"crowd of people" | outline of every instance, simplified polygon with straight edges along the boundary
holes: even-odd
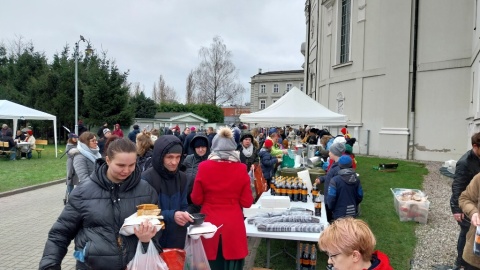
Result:
[[[9,159],[13,161],[17,160],[17,157],[24,159],[32,159],[32,152],[36,147],[35,142],[35,138],[31,129],[17,130],[14,137],[12,129],[6,124],[2,124],[2,127],[0,131],[0,141],[8,143]],[[19,144],[23,142],[25,144]]]
[[[209,128],[200,131],[194,126],[187,127],[181,132],[178,126],[164,130],[141,130],[137,124],[125,139],[119,125],[115,124],[112,132],[106,123],[95,133],[85,130],[80,134],[69,133],[67,147],[67,195],[64,209],[50,231],[39,269],[59,269],[70,242],[75,238],[75,257],[77,261],[77,269],[124,269],[135,254],[136,244],[140,241],[145,252],[151,243],[160,253],[165,248],[184,248],[192,213],[206,213],[206,221],[220,227],[213,238],[201,240],[211,269],[242,269],[248,248],[242,208],[250,207],[255,199],[252,194],[250,173],[256,166],[260,168],[269,185],[293,140],[298,140],[318,145],[320,149],[316,154],[325,158],[327,174],[317,179],[315,184],[324,184],[324,200],[330,225],[322,234],[319,243],[320,248],[329,254],[329,263],[337,269],[392,269],[385,254],[373,251],[375,240],[367,225],[355,219],[359,214],[359,205],[364,197],[359,177],[355,174],[353,153],[347,151],[347,145],[351,147],[356,142],[346,130],[334,138],[327,130],[286,128],[255,128],[249,131],[234,125],[216,130]],[[144,203],[158,204],[165,221],[165,229],[157,233],[152,224],[145,222],[130,237],[117,234],[124,220],[136,211],[135,206]],[[358,226],[364,234],[340,246],[333,240],[354,232]]]

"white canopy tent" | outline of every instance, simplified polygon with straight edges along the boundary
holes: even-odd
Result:
[[[295,87],[293,88],[273,104],[261,111],[248,114],[240,114],[240,121],[249,123],[253,123],[267,125],[296,125],[301,124],[334,126],[345,125],[347,121],[347,116],[333,112],[316,101]]]
[[[52,120],[54,125],[54,132],[55,152],[56,158],[58,154],[57,147],[57,137],[56,116],[40,111],[6,100],[0,100],[0,119],[13,119],[13,129],[14,135],[17,128],[17,124],[18,120]]]

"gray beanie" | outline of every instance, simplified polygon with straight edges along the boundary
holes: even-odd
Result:
[[[234,139],[233,136],[232,131],[227,127],[222,127],[217,134],[213,139],[211,149],[213,151],[229,151],[236,150],[237,146],[237,144]]]
[[[345,147],[344,143],[335,143],[330,146],[329,151],[334,155],[338,157],[341,157],[345,151]]]

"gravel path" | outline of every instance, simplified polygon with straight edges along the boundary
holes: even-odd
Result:
[[[412,262],[412,270],[441,269],[449,269],[441,266],[449,265],[453,265],[456,255],[456,244],[459,231],[459,227],[452,216],[449,204],[451,193],[451,189],[452,179],[440,174],[439,170],[443,163],[441,162],[424,162],[430,173],[424,177],[423,190],[428,196],[430,202],[430,207],[427,224],[423,225],[419,224],[416,229],[417,245],[414,251],[414,256]]]

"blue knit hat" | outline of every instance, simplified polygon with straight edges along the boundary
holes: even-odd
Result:
[[[338,161],[339,166],[341,169],[350,168],[352,167],[352,161],[351,157],[347,155],[344,155],[340,157]]]

